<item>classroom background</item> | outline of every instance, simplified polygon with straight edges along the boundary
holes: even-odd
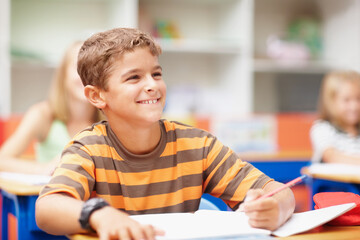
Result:
[[[235,150],[244,159],[249,161],[276,180],[286,182],[300,175],[300,169],[309,164],[311,153],[309,129],[316,116],[318,94],[322,77],[329,71],[339,69],[351,69],[360,71],[360,1],[354,0],[144,0],[1,0],[0,8],[0,144],[10,135],[29,106],[46,98],[53,73],[66,47],[74,40],[83,40],[96,32],[116,27],[135,27],[151,33],[164,49],[160,61],[168,88],[167,102],[163,117],[184,122],[213,132],[222,142]],[[310,209],[310,191],[304,184],[294,188],[297,201],[297,212]],[[29,149],[24,157],[31,155],[33,151]]]

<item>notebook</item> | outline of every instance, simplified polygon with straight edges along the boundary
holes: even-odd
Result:
[[[308,167],[310,175],[311,174],[326,174],[345,175],[352,175],[359,176],[360,174],[360,167],[355,165],[349,164],[329,163],[317,163],[313,164]]]
[[[272,232],[268,230],[249,227],[247,216],[242,212],[219,211],[207,210],[199,210],[194,213],[173,213],[159,214],[135,215],[130,217],[143,224],[150,224],[165,231],[165,236],[160,236],[156,239],[200,239],[240,237],[253,238],[257,239],[256,237],[266,239],[266,237],[272,235],[284,237],[303,232],[312,229],[325,223],[339,216],[355,207],[355,203],[344,204],[301,213],[295,213],[283,226]]]
[[[16,182],[29,185],[43,185],[48,183],[51,178],[52,177],[44,175],[28,174],[23,173],[5,172],[0,172],[0,179],[6,180],[10,180]]]

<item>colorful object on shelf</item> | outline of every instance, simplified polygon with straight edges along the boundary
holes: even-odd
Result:
[[[174,39],[182,38],[181,37],[178,27],[174,22],[162,20],[157,20],[155,24],[153,32],[153,36],[157,38]]]
[[[267,53],[268,57],[278,60],[283,60],[286,62],[288,62],[284,60],[307,61],[306,60],[319,58],[322,52],[322,42],[320,30],[320,22],[312,18],[302,17],[304,18],[299,18],[291,22],[288,27],[286,34],[281,37],[275,34],[270,35],[267,40]]]
[[[267,55],[272,59],[287,62],[287,60],[305,61],[309,59],[310,57],[310,52],[306,45],[302,43],[292,42],[287,41],[279,38],[278,36],[274,35],[268,37],[267,42]]]
[[[287,40],[291,42],[296,42],[303,43],[310,51],[312,58],[317,58],[321,55],[322,49],[321,29],[320,25],[320,21],[313,18],[307,17],[303,17],[297,19],[290,23],[287,32]]]

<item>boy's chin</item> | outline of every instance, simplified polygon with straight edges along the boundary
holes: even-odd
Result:
[[[153,114],[155,115],[150,115],[143,118],[142,119],[143,123],[147,123],[150,124],[158,122],[161,119],[162,115],[163,114]]]

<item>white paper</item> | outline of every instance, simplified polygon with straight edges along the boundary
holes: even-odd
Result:
[[[321,225],[326,223],[350,210],[357,205],[354,203],[348,203],[346,204],[338,205],[306,212],[300,213],[296,213],[282,226],[272,233],[279,237],[285,237],[306,231],[310,230]]]
[[[131,217],[143,224],[150,224],[165,231],[165,236],[156,238],[159,239],[193,239],[238,236],[245,236],[249,235],[253,236],[258,235],[265,236],[269,236],[271,232],[267,230],[252,228],[248,225],[246,214],[239,212],[231,212],[207,210],[200,210],[195,213],[179,213],[159,214],[139,215]]]
[[[327,163],[316,163],[318,164],[313,164],[309,166],[309,170],[310,174],[327,174],[346,175],[355,175],[359,176],[360,174],[360,167],[358,166],[353,165],[349,164]]]
[[[254,228],[250,227],[248,223],[248,217],[242,212],[217,211],[209,210],[199,210],[193,214],[191,213],[178,213],[156,214],[140,215],[130,216],[134,219],[143,224],[150,224],[165,231],[165,235],[156,239],[201,239],[242,236],[250,236],[256,238],[261,237],[265,238],[270,236],[271,232],[267,230]],[[325,223],[339,216],[355,207],[355,203],[349,203],[301,213],[295,213],[282,227],[271,233],[280,237],[285,237],[312,229]]]
[[[10,180],[16,182],[22,183],[30,185],[43,185],[48,183],[51,177],[51,176],[42,175],[28,174],[19,173],[7,172],[0,172],[0,178],[6,180]]]

